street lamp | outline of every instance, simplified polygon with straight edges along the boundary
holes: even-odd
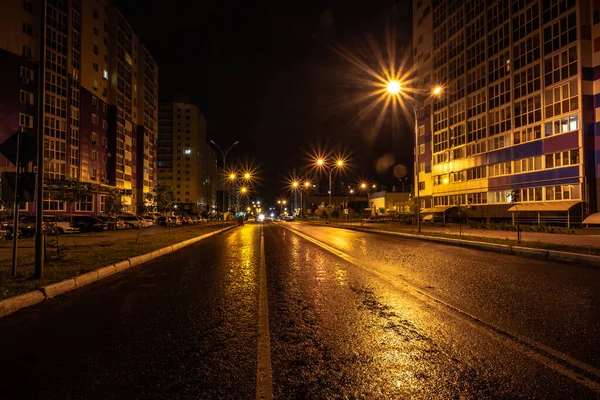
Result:
[[[329,191],[328,189],[329,197],[329,205],[331,205],[332,182],[332,173],[335,167],[336,168],[341,169],[345,166],[345,162],[343,159],[339,158],[329,167],[327,167],[327,163],[325,159],[319,157],[316,161],[317,167],[325,169],[328,172],[329,176]]]
[[[400,96],[411,106],[414,115],[415,155],[414,167],[415,173],[415,185],[416,208],[418,232],[421,233],[420,208],[420,197],[419,176],[419,172],[418,168],[419,164],[419,154],[418,131],[418,118],[416,108],[409,96],[402,96],[402,95],[403,89],[401,82],[393,79],[387,83],[386,89],[389,94],[393,96]],[[441,96],[443,89],[441,86],[436,86],[430,93],[436,96]]]
[[[235,141],[225,152],[213,141],[215,140],[210,140],[211,145],[212,144],[221,152],[223,161],[223,169],[225,172],[226,166],[226,157],[228,153],[233,147],[239,143],[239,141]],[[223,195],[222,193],[223,200],[222,209],[223,215],[224,220],[225,218],[225,190],[223,190]],[[230,174],[230,179],[235,179],[235,174],[234,174]],[[231,177],[231,175],[233,175],[233,177]]]

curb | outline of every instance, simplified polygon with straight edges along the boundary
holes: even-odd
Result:
[[[228,227],[204,234],[194,238],[141,255],[110,265],[98,268],[89,272],[51,284],[44,286],[37,290],[0,300],[0,318],[13,313],[19,310],[36,304],[64,293],[84,286],[133,267],[170,253],[207,238],[227,231],[237,227],[239,225],[233,225]]]
[[[515,255],[524,257],[535,258],[553,261],[568,262],[596,266],[600,265],[600,256],[559,251],[498,244],[492,243],[471,241],[460,239],[437,237],[398,232],[385,231],[355,227],[349,227],[330,225],[332,227],[363,232],[379,234],[391,236],[398,236],[408,238],[428,241],[473,248],[482,250]]]

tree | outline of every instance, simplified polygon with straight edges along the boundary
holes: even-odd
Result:
[[[170,212],[172,209],[174,198],[174,193],[172,187],[164,183],[158,183],[155,188],[153,195],[154,203],[156,206],[157,211],[164,214]]]
[[[49,187],[50,195],[53,200],[61,201],[69,205],[71,219],[73,214],[71,206],[75,203],[81,202],[85,200],[87,195],[90,193],[90,186],[86,183],[80,182],[79,180],[71,178],[67,178],[52,182],[48,185]]]
[[[109,190],[110,191],[106,194],[105,203],[105,208],[104,212],[109,216],[115,216],[121,213],[124,207],[122,200],[122,195],[118,189],[113,188]]]

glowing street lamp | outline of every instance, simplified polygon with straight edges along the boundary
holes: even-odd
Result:
[[[419,172],[418,168],[419,164],[419,153],[418,149],[419,145],[418,140],[418,118],[416,108],[413,102],[411,101],[410,96],[403,95],[403,87],[400,81],[393,79],[387,82],[386,89],[391,96],[402,96],[404,101],[406,101],[411,107],[413,111],[414,117],[415,152],[414,171],[415,169],[415,185],[414,183],[415,190],[416,208],[418,232],[421,233],[420,208],[420,197],[419,176]],[[439,97],[443,91],[443,87],[438,85],[431,90],[431,94]]]
[[[328,189],[329,197],[329,205],[331,205],[332,182],[332,173],[334,168],[342,169],[345,165],[345,161],[343,159],[339,158],[335,161],[335,163],[328,168],[325,159],[319,157],[316,161],[317,166],[321,168],[323,168],[328,172],[329,176],[329,191]]]

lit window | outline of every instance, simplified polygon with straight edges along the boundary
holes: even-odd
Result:
[[[190,149],[185,149],[184,152],[184,154],[191,154],[192,152],[192,150]]]
[[[103,78],[107,80],[108,80],[108,72],[107,70],[103,70]]]

